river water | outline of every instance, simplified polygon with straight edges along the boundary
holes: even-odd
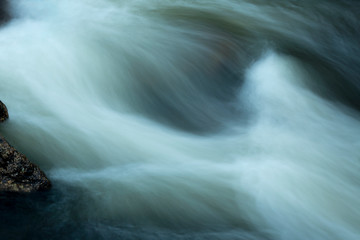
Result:
[[[22,196],[0,194],[0,234],[5,239],[168,239],[291,240],[357,240],[360,236],[360,1],[208,0],[10,0],[8,12],[12,19],[0,27],[0,98],[9,108],[10,120],[0,126],[0,133],[44,170],[53,183],[51,192]]]

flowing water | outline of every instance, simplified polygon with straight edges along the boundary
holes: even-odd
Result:
[[[360,236],[360,1],[229,0],[11,0],[7,9],[11,19],[0,27],[0,98],[9,108],[10,120],[0,126],[0,132],[33,162],[39,165],[54,183],[51,192],[21,196],[0,194],[0,233],[3,239],[203,239],[256,240],[358,240]]]

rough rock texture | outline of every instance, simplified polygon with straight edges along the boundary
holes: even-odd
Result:
[[[25,156],[17,151],[2,137],[0,137],[0,191],[23,192],[30,192],[49,189],[51,185],[50,181],[46,177],[44,173],[35,165],[28,160]]]
[[[29,161],[24,155],[20,153],[15,149],[2,137],[0,137],[0,191],[13,192],[31,192],[38,191],[47,190],[51,188],[51,184],[43,172],[34,164]],[[0,101],[0,121],[5,121],[8,117],[8,113],[5,105]]]

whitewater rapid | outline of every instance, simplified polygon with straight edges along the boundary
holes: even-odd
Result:
[[[360,5],[354,2],[353,13],[348,2],[320,1],[313,6],[295,1],[249,1],[221,0],[217,1],[97,0],[14,0],[10,2],[12,20],[0,29],[0,98],[9,108],[10,120],[1,126],[0,131],[9,141],[43,169],[52,181],[59,200],[44,208],[51,213],[63,208],[66,213],[53,219],[55,225],[73,221],[96,223],[97,239],[107,238],[124,226],[136,226],[136,231],[147,229],[144,234],[129,233],[124,239],[152,239],[154,232],[159,232],[155,239],[245,239],[302,240],[358,240],[360,235],[360,154],[359,75],[357,14]],[[344,28],[340,29],[337,20],[342,19]]]

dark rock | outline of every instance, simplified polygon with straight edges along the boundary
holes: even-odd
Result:
[[[0,101],[0,122],[2,122],[9,118],[8,112],[7,108],[4,103]]]
[[[0,137],[0,191],[13,192],[30,192],[47,190],[51,188],[51,184],[44,173],[34,164],[29,161],[26,156],[20,153],[14,148],[2,137]],[[6,106],[0,101],[0,121],[5,121],[9,117]]]
[[[44,173],[34,164],[29,161],[24,155],[20,153],[15,149],[2,137],[0,137],[0,191],[17,192],[31,192],[38,191],[47,190],[51,188],[51,184]]]

